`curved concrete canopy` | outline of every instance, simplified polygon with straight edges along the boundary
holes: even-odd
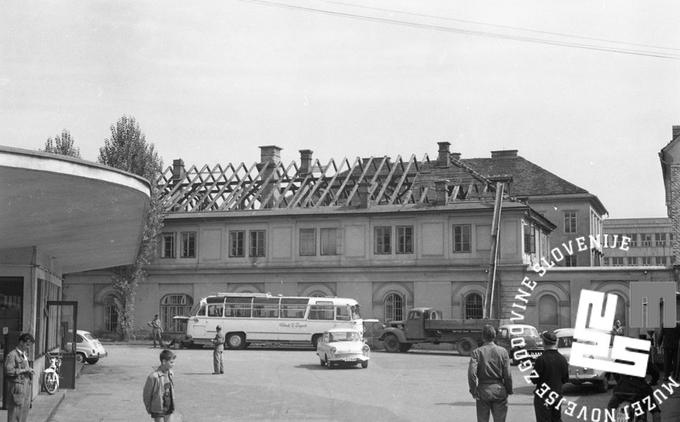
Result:
[[[54,258],[63,273],[69,273],[129,264],[133,262],[142,234],[144,214],[149,205],[150,187],[146,180],[134,175],[95,163],[64,156],[3,146],[0,146],[0,249],[12,249],[30,247],[37,247],[38,252]]]

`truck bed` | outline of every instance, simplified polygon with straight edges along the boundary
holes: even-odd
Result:
[[[500,324],[500,320],[494,319],[495,320],[483,319],[455,319],[453,320],[428,320],[424,321],[424,326],[425,330],[457,331],[466,331],[473,332],[471,331],[481,332],[483,326],[488,324],[494,326],[497,330]]]

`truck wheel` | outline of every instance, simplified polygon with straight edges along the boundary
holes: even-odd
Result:
[[[461,339],[457,344],[457,350],[459,354],[465,356],[469,356],[472,351],[475,347],[476,342],[475,341],[475,340],[469,337],[468,337]]]
[[[386,351],[391,353],[395,353],[400,351],[400,343],[396,335],[392,334],[387,334],[384,338],[383,343]]]
[[[404,353],[409,351],[412,345],[409,343],[399,344],[399,351]]]

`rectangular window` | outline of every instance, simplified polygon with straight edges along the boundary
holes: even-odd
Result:
[[[565,266],[568,267],[576,267],[577,265],[577,256],[573,255],[567,255],[569,256],[565,256]]]
[[[630,266],[637,266],[638,264],[638,257],[633,256],[629,256],[628,258],[627,256],[627,265]]]
[[[338,255],[338,233],[336,228],[320,228],[320,254],[324,256],[334,255]]]
[[[309,299],[295,298],[281,298],[281,318],[286,318],[303,319],[305,315],[306,310]]]
[[[524,253],[531,254],[536,252],[535,245],[535,226],[529,226],[525,228],[524,237]]]
[[[645,266],[649,266],[653,265],[653,257],[647,256],[643,257],[642,258],[642,265]]]
[[[609,260],[610,261],[608,257],[604,257],[603,260],[603,266],[609,266],[610,264]]]
[[[637,247],[637,234],[635,233],[625,235],[628,236],[630,238],[629,245],[631,247]]]
[[[308,319],[311,320],[334,320],[334,308],[332,304],[327,305],[319,304],[310,305],[310,309]]]
[[[392,233],[391,226],[380,226],[375,228],[375,247],[374,254],[391,254],[391,235]]]
[[[239,317],[250,318],[251,316],[252,297],[227,297],[225,303],[225,317]]]
[[[255,318],[278,318],[279,310],[279,298],[254,297],[253,302],[253,312],[252,316]]]
[[[163,242],[161,250],[161,258],[175,258],[175,233],[164,233],[162,236],[162,242]]]
[[[397,236],[397,247],[396,254],[413,254],[413,226],[396,226]]]
[[[453,225],[453,252],[470,252],[471,250],[470,238],[471,234],[471,225]]]
[[[249,232],[250,237],[249,252],[250,257],[265,257],[265,230],[255,230]]]
[[[230,245],[229,256],[232,257],[244,257],[245,255],[244,243],[245,235],[245,231],[229,231],[229,238]]]
[[[196,232],[181,232],[181,258],[196,258]]]
[[[655,246],[658,246],[662,247],[666,246],[666,237],[665,233],[655,233]]]
[[[564,214],[564,233],[577,233],[577,211],[565,211]]]
[[[652,242],[652,234],[650,233],[642,233],[641,235],[640,233],[640,238],[641,246],[651,246]]]
[[[223,317],[223,306],[222,302],[217,304],[208,304],[207,313],[208,311],[208,317]]]
[[[351,320],[350,310],[349,306],[343,305],[341,306],[336,306],[336,320],[340,320],[347,321]]]
[[[316,256],[316,229],[312,228],[306,228],[304,229],[300,229],[299,238],[299,252],[300,256]]]
[[[655,257],[655,264],[658,266],[665,266],[666,264],[666,257],[664,256],[659,256]]]
[[[623,266],[624,264],[624,257],[613,257],[611,258],[612,266]]]

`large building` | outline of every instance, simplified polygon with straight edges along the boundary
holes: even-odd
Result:
[[[410,306],[432,306],[443,310],[447,318],[480,318],[489,277],[495,192],[502,182],[504,188],[497,273],[500,296],[496,302],[502,317],[508,318],[520,281],[533,274],[529,269],[548,259],[551,244],[560,244],[566,236],[577,237],[600,233],[602,215],[607,212],[596,197],[517,155],[517,151],[497,151],[488,159],[463,159],[449,151],[449,143],[440,142],[437,159],[375,157],[323,162],[313,159],[311,150],[301,150],[299,160],[286,165],[281,159],[281,148],[263,145],[258,163],[187,167],[177,159],[160,180],[168,211],[158,257],[148,268],[149,276],[137,294],[136,317],[140,329],[156,313],[161,315],[167,332],[181,334],[183,326],[171,316],[187,312],[200,298],[216,292],[270,292],[274,294],[314,296],[348,296],[359,300],[363,316],[389,320],[402,318]],[[91,331],[108,332],[116,330],[115,297],[108,272],[69,274],[65,294],[80,301]],[[571,281],[563,274],[557,280],[541,283],[528,305],[527,321],[553,328],[570,324],[575,313],[569,298],[593,280]],[[589,248],[578,255],[578,265],[590,265],[602,251]],[[598,286],[607,286],[607,275],[597,280]],[[574,265],[565,258],[556,265]],[[615,284],[627,278],[614,277]]]

